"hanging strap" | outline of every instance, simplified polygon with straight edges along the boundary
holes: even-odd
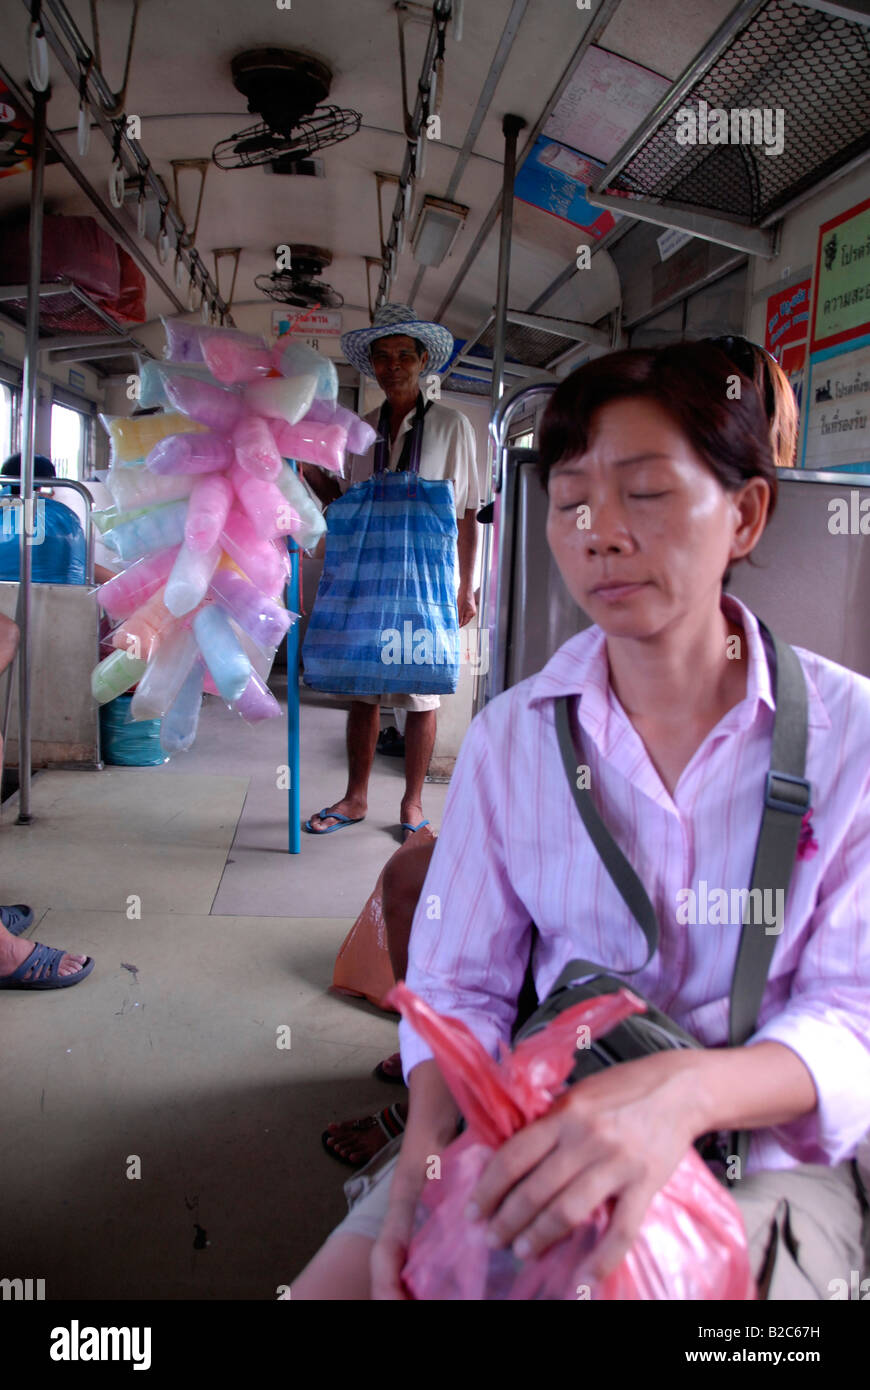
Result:
[[[416,475],[419,471],[424,418],[433,401],[424,402],[421,392],[417,398],[414,414],[414,420],[411,430],[406,433],[396,472],[407,471]],[[384,473],[389,470],[390,450],[390,403],[386,399],[382,404],[378,422],[378,438],[375,445],[374,474]]]
[[[810,804],[811,788],[805,777],[807,734],[807,693],[802,667],[793,649],[780,641],[758,620],[771,678],[775,707],[770,763],[752,873],[751,890],[782,890],[785,903],[795,860],[802,819]],[[582,742],[578,727],[576,744],[570,727],[569,696],[556,700],[555,720],[557,737],[565,770],[583,823],[613,883],[642,930],[648,947],[644,963],[623,975],[636,974],[648,964],[658,947],[659,931],[655,911],[642,884],[599,815],[588,790],[576,785],[578,753],[582,763]],[[733,1046],[743,1045],[755,1030],[781,921],[775,934],[752,921],[751,895],[747,900],[730,993],[729,1043]],[[572,960],[566,966],[553,986],[553,992],[581,977],[607,969],[586,960]],[[744,1131],[732,1136],[732,1153],[739,1155],[741,1172],[748,1151],[750,1134]]]

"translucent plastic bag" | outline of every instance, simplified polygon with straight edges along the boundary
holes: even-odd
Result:
[[[487,1221],[469,1222],[463,1212],[495,1149],[518,1130],[547,1112],[570,1072],[581,1026],[588,1027],[591,1039],[604,1034],[630,1014],[643,1011],[643,1003],[625,989],[585,1001],[563,1012],[544,1029],[494,1060],[460,1020],[441,1017],[400,983],[386,996],[428,1044],[469,1127],[441,1156],[441,1179],[425,1183],[402,1280],[415,1299],[428,1300],[718,1300],[744,1300],[756,1298],[741,1213],[726,1189],[717,1182],[693,1149],[689,1150],[663,1188],[653,1198],[634,1244],[618,1268],[604,1282],[592,1283],[588,1259],[609,1222],[608,1203],[598,1207],[585,1223],[535,1260],[519,1261],[510,1249],[494,1251],[486,1245]]]

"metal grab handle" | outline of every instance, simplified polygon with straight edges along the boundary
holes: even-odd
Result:
[[[82,497],[86,505],[86,524],[85,528],[86,548],[86,582],[92,586],[94,582],[94,539],[92,519],[93,499],[85,485],[77,480],[58,478],[41,480],[35,478],[34,483],[37,488],[41,486],[54,488],[58,486],[71,488]],[[21,482],[21,475],[3,474],[1,480],[5,483]],[[36,498],[36,490],[33,497]]]
[[[29,39],[29,79],[34,90],[38,92],[44,92],[48,89],[50,73],[48,44],[40,22],[34,22],[30,24]]]
[[[528,397],[538,394],[552,394],[558,383],[554,383],[550,376],[541,375],[524,381],[507,391],[500,399],[493,413],[489,429],[495,448],[493,485],[496,492],[501,491],[503,480],[502,455],[506,442],[509,425],[519,406],[523,404]]]

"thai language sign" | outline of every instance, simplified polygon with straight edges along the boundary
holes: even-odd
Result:
[[[815,279],[815,299],[811,348],[814,352],[865,335],[870,329],[870,198],[820,227]]]

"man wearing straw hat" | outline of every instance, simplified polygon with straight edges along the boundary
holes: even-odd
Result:
[[[444,367],[452,354],[453,338],[443,326],[419,320],[408,305],[385,304],[376,313],[371,327],[343,334],[341,342],[345,356],[362,374],[375,379],[387,397],[383,407],[374,409],[366,418],[384,437],[380,455],[390,471],[404,471],[417,449],[421,480],[451,480],[457,517],[459,586],[457,600],[459,627],[465,626],[477,614],[473,586],[479,492],[472,427],[463,414],[438,402],[424,400],[419,379]],[[349,774],[345,797],[305,822],[308,832],[328,834],[363,820],[367,809],[367,790],[379,728],[381,703],[407,711],[405,738],[405,789],[400,812],[404,840],[429,822],[422,819],[422,789],[435,741],[438,694],[353,695],[348,721],[347,739]],[[379,446],[376,442],[366,455],[352,458],[348,479],[341,481],[320,477],[318,491],[325,502],[372,475]]]

